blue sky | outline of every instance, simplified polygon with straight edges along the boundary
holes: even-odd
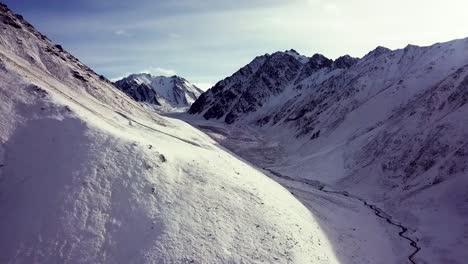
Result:
[[[395,0],[391,1],[373,0],[250,0],[225,1],[217,0],[135,0],[131,1],[115,0],[100,1],[94,0],[76,0],[72,1],[56,0],[2,0],[14,11],[23,15],[41,31],[68,50],[99,73],[113,79],[132,73],[147,72],[159,75],[177,74],[205,88],[230,75],[258,55],[293,48],[305,55],[310,56],[319,52],[332,59],[345,54],[359,57],[380,45],[392,48],[400,48],[408,44],[425,45],[468,36],[468,22],[465,15],[468,5],[465,0],[411,0]]]

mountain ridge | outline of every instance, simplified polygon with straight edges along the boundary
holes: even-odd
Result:
[[[325,68],[349,68],[359,60],[348,55],[341,57],[334,61],[320,54],[315,54],[309,58],[299,54],[294,50],[289,50],[284,52],[277,52],[256,57],[253,61],[243,67],[231,76],[217,83],[210,89],[203,94],[201,100],[195,102],[189,110],[189,114],[199,114],[203,112],[203,116],[207,119],[224,117],[227,124],[235,123],[237,112],[245,111],[250,112],[254,110],[250,105],[261,106],[262,103],[252,98],[253,92],[262,93],[266,90],[270,90],[269,94],[260,95],[261,98],[273,96],[281,92],[293,81],[297,84],[315,72]],[[221,102],[213,102],[213,100],[208,98],[211,93],[222,93],[226,93],[219,96]],[[246,81],[248,87],[241,87],[242,77],[250,74],[251,80]],[[235,106],[228,107],[226,106],[236,100]],[[277,65],[285,62],[289,62],[289,65]],[[212,107],[205,108],[204,104],[210,104]],[[280,68],[287,72],[275,71]],[[243,99],[237,96],[241,94],[245,97]],[[231,91],[230,86],[236,86]],[[284,75],[279,79],[280,73]],[[260,70],[264,72],[257,72]]]

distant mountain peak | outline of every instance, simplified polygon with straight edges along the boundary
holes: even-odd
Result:
[[[115,82],[115,86],[137,101],[173,108],[188,107],[204,92],[199,88],[182,77],[175,75],[169,77],[163,76],[154,76],[148,73],[129,74],[129,76]]]
[[[375,50],[370,51],[367,55],[364,56],[365,60],[367,58],[374,58],[380,56],[380,55],[388,53],[392,51],[391,49],[381,46],[379,46],[374,49]]]
[[[302,63],[308,63],[306,62],[310,59],[309,58],[305,56],[300,54],[300,53],[293,49],[291,49],[284,52],[282,52],[282,54],[286,54],[291,56],[293,57]]]
[[[308,63],[312,63],[317,64],[323,66],[330,66],[333,61],[330,59],[321,54],[317,53],[316,53],[309,59]]]
[[[350,67],[359,61],[359,58],[352,57],[349,55],[345,55],[336,59],[333,64],[334,64],[334,67],[338,68],[345,69]]]
[[[404,49],[421,48],[420,47],[420,46],[412,44],[408,44]]]
[[[300,73],[296,79],[295,84],[297,84],[310,76],[315,72],[323,68],[330,68],[333,64],[333,60],[329,59],[323,55],[321,54],[316,53],[311,57],[303,67]]]

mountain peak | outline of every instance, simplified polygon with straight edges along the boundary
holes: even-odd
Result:
[[[377,47],[364,56],[364,58],[371,58],[371,57],[375,58],[383,54],[385,54],[391,52],[392,50],[388,48],[381,46],[379,46]]]
[[[306,63],[309,59],[309,58],[303,55],[302,55],[295,50],[293,49],[291,49],[284,52],[282,52],[282,54],[286,54],[291,56],[298,60],[298,61],[302,63]]]
[[[328,58],[321,54],[317,53],[316,52],[309,60],[310,63],[311,61],[320,64],[329,64],[332,60]]]
[[[290,53],[300,55],[302,55],[294,49],[290,49],[288,50],[287,50],[283,53]]]
[[[174,75],[169,77],[163,76],[154,76],[149,73],[130,74],[129,76],[115,82],[115,86],[137,101],[164,106],[169,109],[190,106],[200,95],[203,91],[180,76]]]
[[[345,69],[350,67],[356,63],[360,59],[358,58],[352,57],[349,55],[345,55],[336,59],[333,64],[337,68]]]

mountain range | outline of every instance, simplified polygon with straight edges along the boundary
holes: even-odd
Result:
[[[165,77],[136,73],[114,83],[96,73],[63,48],[38,31],[22,17],[0,3],[0,212],[0,263],[401,263],[464,263],[468,256],[468,114],[468,38],[422,47],[412,45],[396,50],[378,47],[360,59],[346,55],[333,60],[319,54],[308,57],[291,50],[256,57],[251,62],[204,93],[194,85],[179,76]],[[187,114],[178,111],[190,107]]]
[[[201,95],[188,111],[194,116],[185,118],[209,133],[224,131],[215,137],[230,150],[249,161],[284,177],[302,182],[313,182],[354,195],[377,204],[396,220],[406,224],[422,248],[416,255],[422,263],[454,263],[467,257],[463,248],[468,248],[467,240],[468,192],[467,161],[468,143],[468,38],[423,47],[409,45],[401,49],[393,50],[379,46],[360,59],[346,55],[333,61],[318,53],[309,58],[292,50],[260,56]]]

